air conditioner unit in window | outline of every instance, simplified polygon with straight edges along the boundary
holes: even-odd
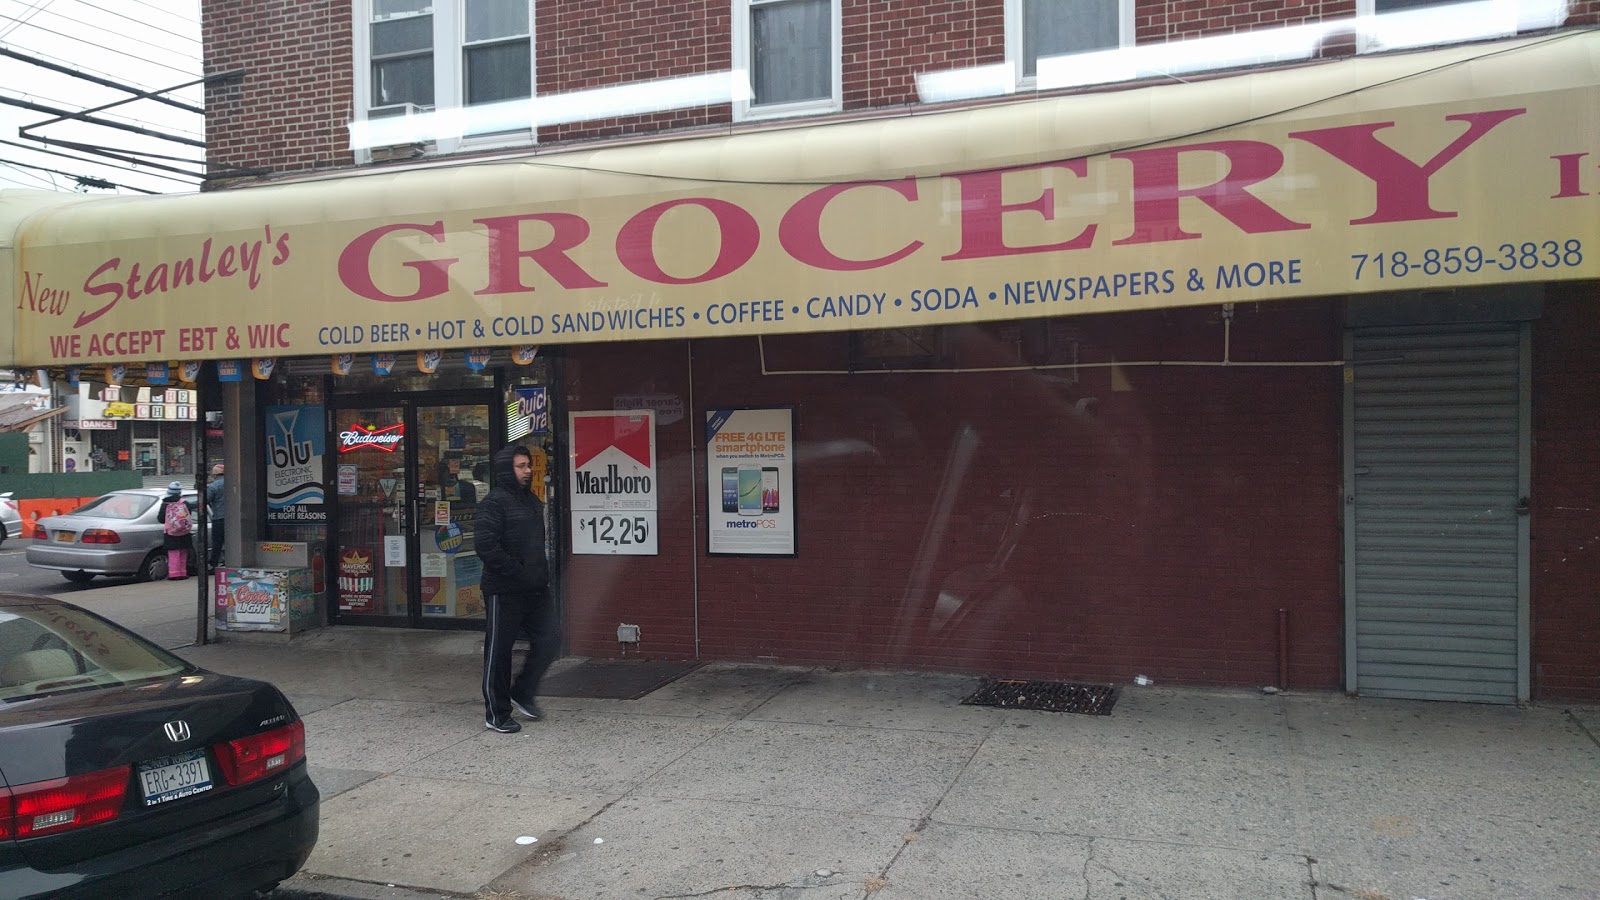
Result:
[[[419,140],[401,142],[370,147],[368,152],[373,162],[400,160],[420,157],[426,153],[432,141]],[[432,112],[435,108],[407,102],[372,107],[367,110],[367,117],[369,121],[415,116]]]

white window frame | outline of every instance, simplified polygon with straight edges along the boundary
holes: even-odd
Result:
[[[1504,27],[1479,31],[1468,36],[1445,37],[1433,43],[1408,42],[1399,46],[1384,46],[1372,32],[1370,28],[1360,27],[1359,22],[1371,23],[1378,14],[1376,0],[1357,0],[1355,9],[1358,26],[1357,52],[1362,53],[1412,49],[1429,46],[1445,46],[1463,41],[1516,35],[1518,31],[1516,26],[1507,22]],[[1440,0],[1433,6],[1448,6],[1466,0]]]
[[[440,125],[439,134],[428,146],[429,153],[446,154],[471,150],[509,148],[532,145],[537,139],[537,128],[475,136],[461,134],[465,104],[465,0],[433,0],[434,120]],[[354,120],[366,120],[372,97],[371,50],[372,0],[352,0],[352,17],[354,82],[353,115]],[[530,58],[530,92],[537,97],[537,78],[535,1],[527,0],[528,10]],[[371,162],[372,157],[369,148],[355,150],[359,163]]]
[[[1024,0],[1005,0],[1004,14],[1005,18],[1005,40],[1006,58],[1017,87],[1022,90],[1034,90],[1037,86],[1037,75],[1024,75],[1025,63],[1023,56],[1023,46]],[[1118,47],[1130,47],[1135,45],[1135,29],[1134,0],[1117,0],[1118,5],[1119,35]]]
[[[733,114],[735,121],[761,120],[794,116],[823,114],[842,110],[842,32],[840,0],[830,0],[831,52],[831,97],[789,103],[757,105],[753,103],[753,81],[748,78],[751,68],[751,44],[750,23],[752,7],[783,0],[733,0],[732,33],[731,38],[732,64],[737,76],[742,76],[751,89],[740,96],[737,92],[733,100]]]

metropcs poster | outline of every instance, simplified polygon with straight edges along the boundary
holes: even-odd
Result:
[[[648,410],[579,412],[569,413],[569,431],[572,453],[570,512],[573,554],[599,555],[657,555],[658,547],[656,530],[658,505],[654,411]]]
[[[794,556],[796,552],[793,477],[793,410],[788,408],[760,409],[709,409],[706,414],[706,450],[708,491],[708,552],[712,554]]]

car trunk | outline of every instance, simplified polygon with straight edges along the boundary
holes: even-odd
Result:
[[[16,846],[33,867],[44,870],[60,869],[85,859],[126,852],[157,857],[181,851],[195,839],[168,837],[177,830],[236,816],[281,794],[284,772],[239,786],[229,786],[215,747],[224,742],[284,727],[296,718],[286,699],[272,686],[205,672],[161,678],[148,684],[76,691],[5,705],[6,734],[0,744],[0,775],[13,787],[129,766],[119,813],[108,821],[18,840]],[[183,765],[185,784],[142,777],[159,763]],[[145,795],[154,789],[166,800],[149,806]],[[198,778],[203,773],[211,787],[203,788]]]

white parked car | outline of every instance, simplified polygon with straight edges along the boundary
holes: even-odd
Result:
[[[35,567],[59,570],[67,580],[85,584],[97,575],[135,575],[144,580],[157,580],[167,577],[167,555],[164,549],[164,529],[157,516],[166,490],[151,488],[119,490],[101,496],[70,513],[38,519],[37,538],[26,550],[26,561]],[[197,493],[191,489],[182,495],[192,511],[197,505]],[[189,555],[189,574],[196,572],[197,554],[192,549]]]
[[[22,523],[19,505],[13,498],[13,492],[0,492],[0,546],[8,539],[21,537]]]

